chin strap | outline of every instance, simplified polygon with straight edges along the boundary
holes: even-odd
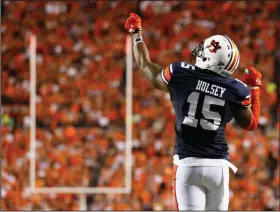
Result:
[[[250,124],[246,130],[252,131],[256,129],[258,126],[260,115],[260,98],[259,100],[260,93],[260,89],[257,85],[256,87],[251,87],[251,105],[252,115]]]

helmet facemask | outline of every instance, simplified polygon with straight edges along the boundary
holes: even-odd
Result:
[[[195,47],[191,52],[192,53],[191,58],[191,63],[195,64],[196,58],[197,57],[199,57],[203,59],[207,59],[204,57],[204,41],[203,41]]]

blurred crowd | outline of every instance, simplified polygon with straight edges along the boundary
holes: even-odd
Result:
[[[37,38],[36,128],[36,187],[125,187],[125,132],[126,108],[125,45],[127,33],[124,29],[124,23],[130,12],[136,12],[143,17],[143,35],[150,52],[151,59],[164,67],[174,61],[190,61],[190,50],[204,39],[214,34],[226,34],[236,42],[241,54],[240,65],[234,76],[242,79],[241,70],[250,65],[254,65],[263,75],[263,85],[261,89],[261,116],[258,130],[251,132],[244,132],[232,121],[226,129],[231,161],[239,168],[237,175],[231,175],[230,186],[230,210],[279,210],[279,121],[277,117],[280,111],[277,105],[277,83],[279,79],[279,52],[277,53],[277,20],[280,8],[279,3],[272,1],[228,1],[218,4],[214,1],[107,1],[21,1],[11,2],[5,1],[2,17],[1,73],[2,81],[1,138],[2,148],[1,179],[1,210],[10,210],[50,209],[57,210],[79,210],[79,196],[75,194],[33,194],[30,189],[29,180],[30,137],[29,96],[30,87],[29,48],[30,35],[35,34]],[[172,194],[172,161],[174,138],[174,113],[167,94],[152,87],[134,64],[133,79],[133,155],[132,192],[128,194],[89,194],[87,198],[88,210],[175,210],[175,205]]]

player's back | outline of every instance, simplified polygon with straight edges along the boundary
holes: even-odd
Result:
[[[172,102],[176,116],[176,124],[175,153],[181,159],[187,157],[195,157],[223,159],[228,159],[228,149],[224,131],[227,123],[233,118],[233,110],[242,105],[249,104],[250,92],[247,86],[238,80],[232,77],[224,77],[207,70],[203,70],[198,67],[182,62],[176,62],[167,67],[162,73],[162,78],[168,85],[170,92]]]

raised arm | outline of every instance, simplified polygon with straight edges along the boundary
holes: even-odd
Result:
[[[163,81],[161,77],[161,72],[163,69],[161,66],[155,63],[151,62],[148,49],[144,41],[142,36],[141,19],[137,14],[131,13],[129,18],[127,20],[125,26],[126,29],[131,33],[133,41],[133,47],[134,57],[138,66],[142,71],[147,79],[157,88],[165,91],[169,91],[167,86]]]
[[[255,68],[251,67],[246,70],[246,79],[245,77],[246,84],[250,86],[251,94],[250,98],[248,99],[246,104],[248,104],[250,100],[252,106],[246,107],[241,107],[235,111],[234,112],[234,116],[237,123],[239,125],[244,129],[250,131],[251,131],[255,130],[258,126],[258,124],[260,116],[260,88],[262,75]]]

